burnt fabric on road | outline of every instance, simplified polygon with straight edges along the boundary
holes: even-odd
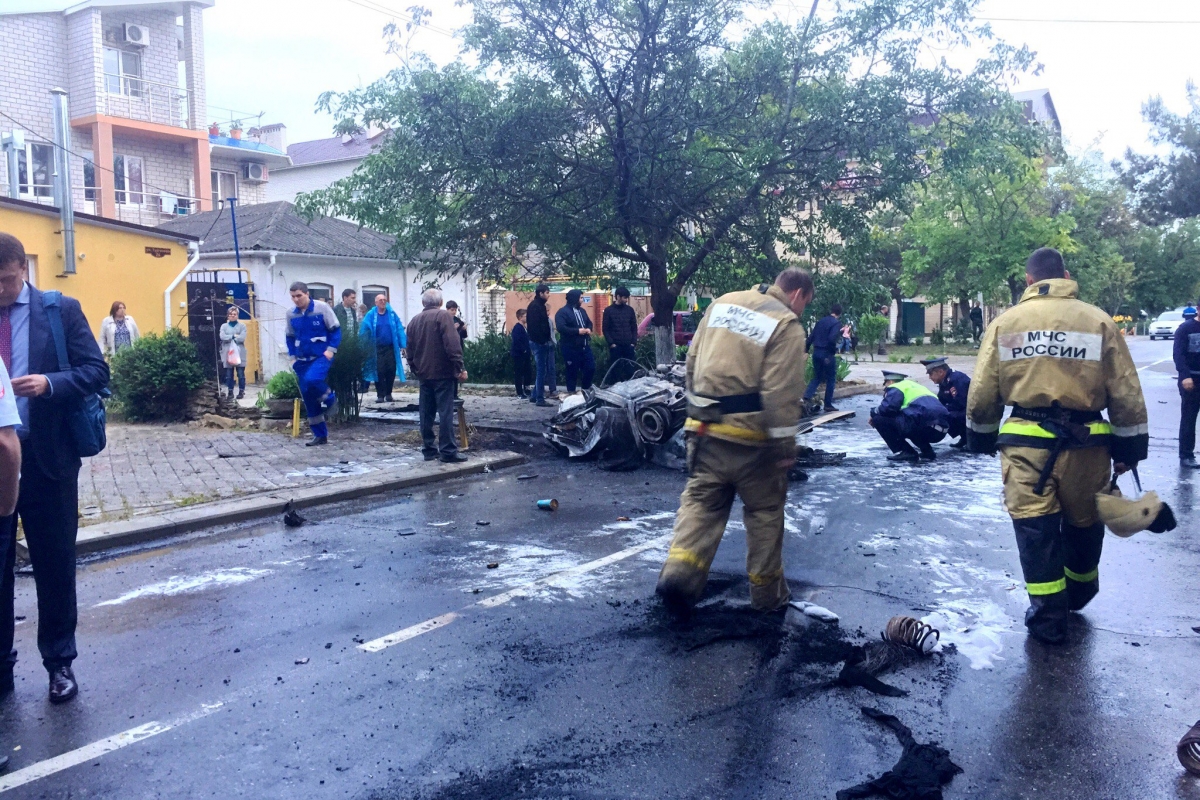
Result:
[[[942,800],[941,786],[949,782],[963,770],[951,761],[948,751],[934,744],[918,744],[909,729],[900,722],[898,718],[873,708],[863,707],[861,712],[892,730],[904,749],[900,759],[895,766],[877,779],[837,792],[837,800],[850,800],[880,796],[896,800]]]

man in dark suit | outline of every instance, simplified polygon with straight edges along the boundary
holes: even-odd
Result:
[[[59,302],[70,368],[61,371],[42,293],[26,283],[26,256],[20,240],[0,232],[0,354],[9,369],[21,424],[18,430],[22,452],[22,470],[17,511],[11,522],[15,534],[17,516],[22,522],[33,568],[38,601],[38,646],[49,675],[49,699],[56,704],[72,699],[78,691],[71,665],[76,656],[75,631],[77,620],[75,577],[75,550],[78,508],[78,478],[81,462],[69,430],[69,413],[77,401],[108,386],[109,371],[78,301],[64,296]],[[16,651],[12,648],[15,620],[13,615],[15,536],[8,536],[0,580],[0,697],[12,690]]]

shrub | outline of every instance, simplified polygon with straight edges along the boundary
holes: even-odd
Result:
[[[940,346],[944,346],[946,342],[946,336],[944,330],[940,327],[931,332],[930,337],[930,344]]]
[[[851,364],[839,355],[835,356],[836,362],[836,381],[840,382],[845,380],[851,368]],[[814,372],[813,361],[811,357],[806,360],[804,381],[807,383],[813,379]]]
[[[463,347],[464,366],[472,383],[509,383],[516,379],[511,356],[511,337],[497,332],[489,332],[480,337],[464,342]]]
[[[190,394],[204,384],[204,372],[195,345],[177,329],[172,329],[161,335],[150,333],[142,337],[131,347],[123,349],[114,355],[111,362],[111,387],[122,414],[132,421],[161,420],[179,421],[184,419]]]
[[[267,395],[271,399],[279,399],[283,400],[300,398],[300,394],[297,377],[290,368],[276,373],[268,382],[266,388]]]
[[[486,383],[507,384],[514,383],[515,373],[511,353],[511,337],[506,334],[492,332],[464,343],[464,365],[471,383]],[[591,336],[591,345],[596,366],[595,383],[602,380],[609,365],[607,341],[601,336]],[[556,380],[559,385],[565,383],[565,365],[560,348],[556,344],[555,351]],[[653,349],[653,342],[650,336],[651,353]],[[533,377],[533,367],[531,363],[531,377]]]
[[[639,338],[635,345],[635,351],[636,361],[643,367],[653,371],[656,365],[656,352],[655,337],[652,331],[651,333]]]
[[[912,344],[916,346],[922,346],[926,343],[923,336],[919,336],[912,339]]]
[[[858,321],[857,328],[860,341],[867,349],[873,362],[875,352],[888,328],[888,320],[881,315],[873,314],[865,314]]]
[[[355,337],[350,338],[339,347],[331,364],[327,379],[328,386],[336,393],[338,400],[336,420],[342,422],[359,419],[360,398],[365,388],[362,377],[367,354],[365,342]]]

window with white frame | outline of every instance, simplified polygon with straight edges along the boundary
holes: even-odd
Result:
[[[307,283],[309,290],[310,298],[332,304],[333,289],[332,285],[321,283]]]
[[[213,170],[211,174],[213,208],[220,208],[225,200],[238,197],[237,190],[238,186],[237,175],[232,172]]]
[[[104,53],[105,90],[111,94],[118,94],[138,98],[142,97],[145,92],[142,69],[142,62],[140,53],[105,47]]]
[[[142,157],[118,154],[114,158],[114,168],[115,199],[117,204],[140,205],[145,204],[144,162]]]
[[[383,294],[390,302],[390,296],[388,287],[380,285],[368,285],[361,288],[361,302],[365,304],[368,309],[374,306],[376,296]]]
[[[83,175],[84,197],[85,201],[94,203],[98,198],[98,191],[96,179],[96,169],[94,161],[94,154],[90,151],[84,151],[80,154],[83,161]]]
[[[54,152],[52,144],[28,142],[24,150],[18,151],[18,179],[21,195],[27,199],[48,198],[53,197]]]

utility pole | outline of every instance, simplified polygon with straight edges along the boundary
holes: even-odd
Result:
[[[71,275],[76,273],[76,256],[72,188],[70,178],[70,163],[69,158],[70,134],[67,90],[60,88],[53,88],[50,93],[54,96],[54,135],[55,139],[54,158],[55,173],[54,180],[55,201],[60,211],[63,242],[63,275]]]

